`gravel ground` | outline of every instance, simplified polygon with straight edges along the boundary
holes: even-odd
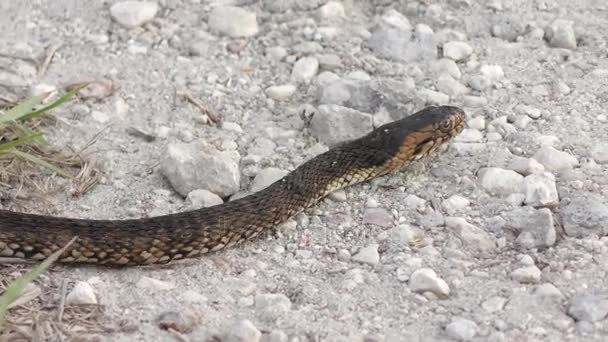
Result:
[[[467,129],[443,156],[407,171],[335,193],[264,238],[214,255],[161,267],[121,269],[56,267],[38,283],[41,303],[49,307],[99,304],[104,313],[85,323],[63,322],[64,336],[113,341],[377,341],[598,341],[608,339],[608,118],[606,112],[608,97],[608,5],[603,1],[534,0],[357,1],[243,0],[134,2],[57,0],[0,2],[0,95],[18,97],[85,80],[97,81],[84,98],[54,112],[58,122],[45,130],[53,144],[77,149],[96,138],[88,153],[105,173],[100,184],[77,200],[69,196],[75,185],[56,179],[69,190],[53,197],[51,209],[33,201],[25,211],[84,218],[129,218],[158,215],[218,203],[263,187],[334,144],[432,104],[458,105],[468,113]],[[40,78],[32,62],[58,48]]]

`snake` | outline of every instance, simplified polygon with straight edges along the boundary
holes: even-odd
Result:
[[[457,107],[444,105],[427,107],[403,118],[383,125],[358,138],[335,144],[325,152],[309,159],[280,179],[261,190],[240,198],[212,206],[159,216],[130,219],[81,219],[16,212],[8,210],[0,210],[0,257],[23,259],[32,261],[45,259],[61,250],[57,261],[68,264],[98,264],[118,267],[169,263],[175,260],[196,257],[221,250],[251,239],[277,226],[310,207],[334,191],[405,169],[412,163],[435,155],[464,129],[465,112]]]

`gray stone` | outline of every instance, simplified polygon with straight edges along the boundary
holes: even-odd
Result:
[[[459,217],[445,217],[445,223],[446,227],[454,231],[467,246],[469,248],[484,252],[494,251],[496,248],[496,242],[487,232],[467,222],[466,219]]]
[[[536,209],[529,207],[518,208],[506,214],[506,222],[504,228],[517,232],[518,236],[516,242],[521,246],[526,248],[539,247],[546,247],[554,245],[556,241],[556,232],[553,220],[553,216],[550,210],[546,208]]]
[[[340,79],[323,85],[319,90],[318,96],[320,104],[334,104],[344,106],[364,112],[369,113],[375,112],[379,105],[379,101],[380,97],[372,82],[368,81],[364,81],[347,79]]]
[[[546,298],[554,298],[560,300],[564,297],[561,291],[551,283],[545,283],[537,286],[534,292],[534,295],[539,297]]]
[[[202,188],[206,189],[222,197],[226,197],[233,194],[239,190],[240,183],[239,156],[238,152],[234,151],[218,151],[209,147],[192,144],[174,144],[168,144],[166,151],[161,158],[161,172],[169,181],[176,191],[186,197],[191,191]]]
[[[290,84],[281,85],[271,86],[266,89],[267,96],[275,100],[279,101],[283,101],[289,98],[297,89],[295,85]]]
[[[595,234],[599,236],[608,235],[608,205],[606,205],[603,198],[593,193],[571,193],[572,199],[568,202],[562,201],[561,205],[561,217],[565,233],[569,236],[579,238]]]
[[[391,213],[387,210],[383,208],[366,208],[363,215],[362,224],[371,224],[383,227],[390,227],[393,222],[393,218]]]
[[[600,321],[608,317],[608,293],[589,294],[585,293],[575,295],[571,301],[568,310],[568,314],[578,321],[584,321],[593,322]]]
[[[543,173],[532,174],[525,177],[524,182],[525,204],[534,207],[553,207],[559,205],[559,199],[554,176],[548,172],[541,172]]]
[[[262,340],[265,342],[288,342],[289,340],[288,335],[284,332],[280,330],[273,330],[267,335],[266,339]]]
[[[570,49],[573,50],[577,48],[577,43],[575,34],[573,26],[574,22],[569,20],[557,19],[545,30],[545,38],[548,42],[550,46],[558,48]]]
[[[274,60],[277,61],[283,60],[288,54],[287,50],[283,47],[279,46],[275,46],[267,48],[265,54]]]
[[[493,313],[502,310],[506,302],[506,298],[498,296],[494,296],[484,301],[481,305],[484,310],[489,313]]]
[[[298,83],[309,83],[317,73],[319,69],[319,64],[318,60],[314,57],[302,57],[294,64],[291,75],[291,81]]]
[[[422,268],[413,272],[410,277],[409,283],[409,287],[411,291],[419,293],[432,292],[440,298],[447,298],[450,293],[450,289],[446,282],[442,279],[438,277],[436,273],[432,269],[428,268]]]
[[[190,201],[192,209],[196,209],[206,207],[222,204],[223,202],[222,198],[215,194],[207,190],[203,189],[197,189],[192,191],[187,195],[187,199]]]
[[[447,58],[451,59],[455,61],[461,61],[469,57],[473,53],[473,49],[468,43],[460,41],[451,41],[443,44],[443,55]]]
[[[608,164],[608,140],[604,140],[604,141],[597,142],[595,146],[593,146],[590,152],[592,158],[599,164]]]
[[[477,91],[483,91],[491,87],[493,83],[493,81],[488,77],[484,75],[474,75],[469,79],[468,84],[471,88]]]
[[[209,14],[208,23],[211,30],[232,37],[248,37],[253,36],[258,33],[258,27],[256,14],[239,7],[229,6],[214,7]]]
[[[461,96],[469,92],[469,89],[465,85],[461,83],[457,80],[446,74],[443,74],[437,79],[436,88],[440,91],[448,95],[453,98]]]
[[[259,294],[255,296],[255,308],[257,313],[261,315],[265,319],[276,319],[285,315],[291,310],[292,303],[288,297],[280,293],[274,294],[266,293],[268,294]]]
[[[491,32],[492,36],[508,41],[512,42],[516,41],[518,37],[522,36],[526,30],[526,25],[520,18],[514,17],[509,17],[505,18],[501,18],[491,26]]]
[[[473,339],[477,333],[478,327],[476,323],[470,320],[462,318],[454,318],[446,327],[446,334],[453,339],[460,341],[468,341]]]
[[[319,65],[320,69],[325,70],[334,70],[338,69],[342,66],[342,62],[339,56],[335,54],[323,54],[321,55],[317,55],[317,58],[319,62]]]
[[[360,249],[358,253],[352,256],[352,260],[359,263],[371,265],[373,266],[378,264],[380,261],[380,257],[378,251],[378,244],[372,244],[364,248]]]
[[[479,130],[484,130],[486,127],[485,117],[479,116],[474,118],[473,118],[468,121],[467,122],[467,126],[472,129]]]
[[[401,62],[408,62],[421,61],[427,59],[436,58],[436,48],[433,31],[430,27],[421,24],[416,26],[415,34],[413,34],[413,28],[407,18],[400,13],[393,9],[389,9],[384,15],[380,17],[371,35],[367,41],[367,46],[378,55],[384,58],[395,60]]]
[[[284,177],[288,172],[284,170],[277,168],[273,167],[269,167],[260,171],[255,177],[252,182],[250,192],[257,192],[267,187],[273,183]]]
[[[336,105],[321,105],[313,117],[310,128],[313,135],[322,142],[331,146],[338,144],[338,143],[357,138],[362,137],[373,129],[373,119],[371,115],[359,111]]]
[[[110,15],[114,21],[127,28],[133,28],[145,24],[153,19],[158,11],[159,7],[156,2],[146,1],[124,1],[116,3],[110,7]]]
[[[319,43],[312,41],[306,41],[295,45],[292,49],[296,54],[305,55],[316,53],[317,53],[323,50],[323,45],[322,47]]]
[[[514,193],[522,193],[524,189],[523,183],[524,177],[514,171],[493,167],[481,169],[478,175],[480,184],[485,190],[492,194],[507,196]]]
[[[519,268],[515,270],[511,273],[511,277],[515,280],[521,283],[527,284],[532,283],[539,283],[541,276],[541,271],[536,266],[532,265],[533,266],[527,266]]]
[[[229,342],[260,342],[261,340],[262,334],[255,326],[251,321],[245,319],[238,322],[228,329],[222,341]]]

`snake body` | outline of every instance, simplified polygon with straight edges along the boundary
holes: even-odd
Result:
[[[258,192],[242,198],[211,207],[150,218],[119,220],[98,220],[55,217],[0,210],[0,256],[38,260],[44,259],[76,237],[75,241],[64,251],[59,260],[66,263],[90,263],[120,266],[166,263],[178,259],[196,257],[209,252],[214,252],[252,238],[294,216],[335,190],[390,173],[429,155],[462,131],[465,115],[461,109],[449,106],[426,108],[403,119],[381,126],[363,137],[338,145],[304,163],[281,179]]]

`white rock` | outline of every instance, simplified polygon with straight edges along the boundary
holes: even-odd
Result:
[[[262,334],[251,321],[245,319],[238,322],[229,329],[222,340],[226,342],[260,342],[261,340]]]
[[[573,26],[574,22],[569,20],[557,19],[551,25],[546,31],[546,37],[552,47],[571,49],[573,50],[577,48],[577,43],[575,34]]]
[[[336,1],[329,1],[318,9],[317,13],[320,20],[330,20],[337,19],[345,17],[345,11],[343,6],[340,2]]]
[[[318,60],[314,57],[302,57],[294,64],[291,75],[291,81],[298,83],[309,83],[317,73],[319,69],[319,64]]]
[[[599,294],[591,293],[577,293],[572,299],[567,313],[578,321],[596,322],[604,320],[608,315],[608,293],[604,292]]]
[[[549,209],[545,208],[537,210],[530,207],[520,207],[506,214],[506,220],[504,228],[518,233],[519,235],[516,240],[519,245],[526,248],[541,247],[546,247],[554,245],[556,241],[556,232],[553,220],[553,215]]]
[[[544,166],[534,159],[532,158],[527,158],[516,156],[514,156],[511,160],[509,164],[508,168],[516,172],[525,176],[532,174],[542,173],[545,169]]]
[[[97,111],[95,110],[91,112],[91,118],[95,121],[101,123],[105,123],[109,121],[110,119],[108,115],[100,111]]]
[[[222,204],[224,200],[217,195],[207,190],[203,189],[197,189],[190,192],[187,196],[187,198],[190,202],[193,209],[195,209],[217,205]]]
[[[161,291],[165,290],[169,290],[175,288],[175,283],[171,282],[163,281],[156,279],[144,276],[140,278],[140,280],[135,284],[138,288],[142,289],[161,290]]]
[[[450,337],[458,341],[468,341],[472,339],[477,333],[478,328],[476,323],[470,320],[462,318],[454,318],[446,327],[446,334]]]
[[[323,143],[331,146],[349,140],[355,139],[361,137],[370,132],[373,128],[373,118],[371,115],[352,109],[337,105],[320,105],[312,119],[310,129],[312,134]]]
[[[554,176],[548,172],[543,172],[541,173],[533,174],[529,175],[524,178],[525,204],[536,207],[551,207],[559,205],[559,199]]]
[[[110,14],[113,20],[117,22],[121,25],[128,28],[134,28],[152,20],[158,12],[159,7],[156,2],[146,1],[123,1],[116,3],[110,7]]]
[[[444,56],[451,59],[455,61],[460,61],[465,59],[469,57],[472,53],[473,49],[470,45],[465,42],[459,41],[453,41],[443,44],[443,52]]]
[[[257,192],[263,189],[282,178],[289,173],[284,170],[272,167],[268,167],[260,171],[255,177],[252,183],[250,191],[253,192]]]
[[[431,64],[432,71],[437,75],[448,74],[453,78],[457,80],[461,78],[462,74],[457,64],[453,60],[445,58],[443,58]]]
[[[540,285],[535,289],[534,294],[535,295],[541,297],[546,297],[555,298],[559,300],[563,299],[563,295],[561,291],[551,283],[545,283]]]
[[[259,294],[255,296],[255,309],[263,318],[268,319],[274,319],[278,318],[287,314],[291,309],[292,304],[289,298],[282,294],[278,293],[274,294],[267,293],[265,294]]]
[[[424,232],[422,229],[405,224],[401,224],[391,230],[391,240],[400,247],[406,247],[409,245],[413,245],[420,244],[424,237]]]
[[[240,125],[237,123],[232,122],[228,121],[223,121],[225,122],[222,122],[221,128],[227,131],[230,131],[238,133],[242,133],[243,131]]]
[[[467,126],[472,129],[481,130],[485,129],[486,125],[485,118],[481,116],[479,116],[474,118],[473,118],[468,121],[467,122]]]
[[[196,144],[169,144],[165,152],[161,158],[161,172],[170,182],[176,191],[185,196],[192,191],[197,189],[204,188],[222,197],[227,197],[237,192],[240,186],[239,154],[235,151],[218,151],[212,148],[206,147],[202,147]]]
[[[462,196],[458,195],[453,195],[443,201],[442,202],[442,206],[445,211],[449,214],[452,214],[469,206],[470,202],[468,199]]]
[[[378,251],[378,244],[372,244],[362,249],[352,257],[352,260],[356,262],[366,264],[372,265],[377,265],[380,261],[380,257]]]
[[[280,85],[268,87],[266,90],[266,94],[271,98],[278,101],[283,101],[287,99],[293,95],[297,89],[296,86],[289,84],[285,84],[287,85]]]
[[[483,169],[479,172],[479,178],[481,186],[487,191],[493,194],[502,195],[508,195],[514,193],[523,193],[523,184],[524,177],[514,171],[491,167]]]
[[[428,89],[422,89],[418,92],[418,96],[424,100],[425,104],[436,105],[447,105],[449,102],[449,96],[446,94]]]
[[[450,76],[446,74],[440,76],[437,80],[436,86],[438,90],[452,97],[459,97],[469,92],[468,88],[464,85]]]
[[[536,266],[532,265],[533,266],[527,266],[519,268],[515,270],[511,273],[511,277],[515,280],[521,283],[539,283],[541,278],[541,273],[540,269]]]
[[[476,249],[480,251],[484,251],[486,252],[496,250],[496,242],[487,232],[467,222],[466,219],[459,217],[446,217],[445,220],[446,227],[452,229],[464,242],[470,248]]]
[[[77,281],[74,286],[74,287],[66,297],[66,304],[97,304],[98,302],[94,291],[92,287],[86,282],[81,281]]]
[[[480,68],[480,73],[491,80],[493,82],[499,81],[503,79],[504,77],[504,72],[501,66],[499,65],[482,65]]]
[[[419,293],[423,293],[428,291],[433,293],[439,297],[444,298],[448,297],[450,293],[450,289],[446,282],[442,279],[438,277],[436,273],[430,268],[422,268],[413,272],[410,278],[409,283],[409,287],[411,291]]]
[[[521,105],[516,106],[515,109],[516,112],[526,115],[532,119],[538,119],[541,117],[542,113],[540,109],[527,105],[519,104]]]
[[[483,133],[476,129],[470,128],[465,128],[454,140],[454,141],[461,142],[479,142],[483,140]]]
[[[506,298],[498,296],[495,296],[488,299],[481,304],[482,308],[487,312],[489,313],[493,313],[502,310],[506,302]]]
[[[599,142],[593,146],[590,152],[592,158],[599,164],[608,164],[608,140],[603,140],[605,141]]]
[[[251,37],[258,33],[258,27],[256,14],[239,7],[229,6],[221,6],[213,8],[209,14],[208,24],[211,30],[233,37]]]
[[[543,146],[534,154],[533,158],[543,165],[547,170],[552,171],[561,171],[571,169],[579,164],[577,158],[565,152],[559,151],[552,147],[548,146]]]

